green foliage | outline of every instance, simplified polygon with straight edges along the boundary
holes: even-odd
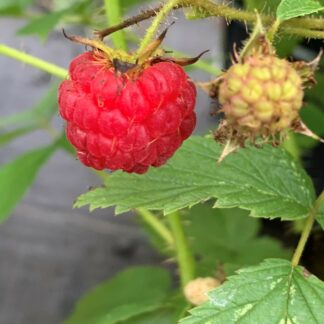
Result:
[[[0,207],[0,222],[4,221],[10,214],[23,195],[34,180],[40,168],[47,160],[54,151],[56,147],[56,143],[49,146],[29,152],[6,164],[1,166],[0,171],[0,194],[1,198]]]
[[[318,214],[317,219],[323,230],[324,230],[324,202],[323,200],[320,204],[318,211]]]
[[[227,275],[232,273],[235,270],[243,266],[256,264],[262,261],[266,258],[286,258],[290,257],[290,251],[284,249],[278,241],[269,237],[258,237],[261,225],[259,219],[248,217],[247,212],[239,209],[212,209],[210,204],[201,204],[195,206],[189,210],[183,212],[186,233],[190,239],[191,247],[198,258],[198,275],[209,276],[213,275],[218,265],[223,265]]]
[[[23,13],[27,6],[28,6],[35,1],[33,0],[1,0],[0,3],[0,15],[20,15]]]
[[[25,153],[14,160],[0,167],[0,191],[1,195],[0,210],[0,222],[6,220],[14,209],[16,205],[24,195],[35,179],[39,170],[45,163],[61,142],[66,137],[64,136],[59,141],[46,147]],[[0,147],[8,144],[13,140],[28,133],[41,128],[47,128],[51,119],[57,112],[57,83],[55,83],[36,106],[29,110],[20,113],[14,114],[4,117],[0,120]]]
[[[45,14],[37,18],[33,19],[24,26],[17,31],[18,36],[19,35],[30,35],[35,34],[39,36],[42,41],[46,40],[50,31],[55,27],[66,13],[68,11],[64,10],[63,10],[55,12],[51,12],[47,14]]]
[[[121,13],[120,2],[119,0],[105,0],[104,3],[105,5],[106,15],[108,19],[108,22],[110,26],[118,24],[122,21]],[[111,35],[114,46],[116,48],[123,49],[121,50],[127,51],[127,45],[125,37],[125,31],[121,30],[116,32]]]
[[[86,1],[84,0],[79,2],[71,4],[71,5],[61,10],[49,12],[32,19],[24,26],[17,31],[17,35],[31,35],[35,34],[35,35],[39,36],[42,41],[46,40],[49,34],[62,20],[66,18],[70,15],[78,15],[82,18],[84,11],[91,5],[91,1]]]
[[[281,1],[277,9],[277,18],[281,21],[288,20],[296,17],[308,15],[314,13],[316,13],[324,9],[324,8],[320,3],[319,1],[315,0],[281,0]]]
[[[270,259],[257,266],[252,267],[240,270],[238,274],[230,278],[220,287],[210,293],[208,302],[190,311],[191,316],[181,321],[182,324],[193,324],[204,323],[213,324],[224,323],[228,324],[235,323],[253,323],[274,324],[280,323],[284,324],[293,323],[299,323],[316,324],[324,322],[323,304],[324,298],[324,283],[301,267],[292,268],[291,264],[287,261],[278,259]]]
[[[189,307],[188,303],[185,301],[183,297],[177,296],[175,297],[171,297],[169,301],[161,305],[161,308],[157,309],[152,312],[143,314],[121,322],[123,324],[152,324],[150,323],[159,324],[167,324],[178,323],[179,320],[184,317],[185,313]]]
[[[220,164],[216,162],[221,150],[220,146],[215,143],[213,139],[192,136],[166,165],[158,169],[152,169],[144,175],[127,174],[119,172],[112,174],[107,180],[104,188],[98,188],[80,196],[77,200],[75,206],[79,207],[89,204],[91,210],[116,205],[116,213],[122,213],[132,208],[143,207],[154,210],[163,210],[166,214],[211,198],[218,198],[216,206],[220,208],[240,207],[251,211],[251,215],[259,217],[294,219],[305,217],[308,213],[315,199],[313,187],[311,181],[304,171],[284,150],[267,146],[260,149],[249,147],[230,155]]]
[[[302,109],[300,114],[302,119],[305,123],[313,132],[319,136],[323,137],[324,135],[324,110],[319,107],[318,105],[311,103],[307,103]]]
[[[104,324],[110,324],[119,323],[141,315],[146,313],[150,313],[155,310],[162,310],[165,300],[171,294],[171,284],[170,277],[167,271],[160,268],[152,267],[134,267],[119,273],[113,279],[103,282],[80,299],[73,312],[65,322],[67,324]]]
[[[247,10],[252,11],[256,9],[259,11],[257,12],[265,13],[270,14],[268,13],[273,13],[277,10],[276,9],[280,3],[281,0],[244,0],[244,4]]]
[[[134,7],[140,5],[150,2],[152,0],[120,0],[120,5],[124,13],[125,13]]]
[[[33,127],[26,127],[24,128],[20,128],[12,131],[6,132],[0,132],[0,147],[6,145],[12,141],[13,140],[21,136],[25,135],[30,132],[34,131],[36,129]]]
[[[0,121],[0,131],[8,127],[25,128],[38,128],[42,127],[49,122],[52,117],[57,113],[57,88],[58,84],[54,83],[49,90],[35,107],[20,113],[14,114],[7,116],[3,116]]]
[[[307,89],[305,96],[305,104],[301,110],[300,113],[301,118],[306,125],[310,129],[317,135],[323,138],[324,134],[324,129],[323,125],[324,121],[324,100],[323,96],[324,80],[324,75],[320,70],[315,74],[316,84],[311,89]],[[314,146],[319,145],[319,142],[310,138],[303,136],[298,136],[298,144],[302,149],[307,150]],[[321,66],[323,66],[323,59],[321,63]]]

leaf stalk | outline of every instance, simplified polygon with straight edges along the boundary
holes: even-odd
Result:
[[[183,289],[186,284],[190,281],[194,279],[195,275],[195,261],[192,253],[189,246],[188,240],[185,234],[181,220],[181,216],[180,216],[179,212],[174,212],[167,215],[166,216],[168,219],[175,243],[176,254],[180,275],[181,285]]]
[[[122,20],[121,16],[121,12],[120,1],[118,0],[105,0],[104,3],[106,15],[108,22],[109,26],[119,24]],[[122,50],[127,51],[127,44],[124,31],[122,30],[118,30],[112,34],[112,40],[115,48],[122,49]]]
[[[147,224],[162,238],[169,248],[175,248],[175,244],[173,236],[170,231],[158,218],[156,218],[158,217],[148,210],[144,208],[137,208],[135,210],[139,217]]]
[[[223,17],[228,20],[237,20],[246,23],[255,23],[257,19],[255,12],[237,9],[223,4],[217,4],[208,0],[178,0],[171,10],[191,7],[199,10],[199,12],[204,14],[203,17]],[[319,18],[295,18],[285,21],[280,24],[280,30],[284,33],[291,34],[302,37],[324,39],[324,20]],[[97,32],[96,34],[104,37],[112,32],[132,25],[160,14],[163,6],[160,6],[153,9],[143,11],[138,15],[128,19],[118,25],[109,27],[110,28]],[[275,23],[276,18],[270,15],[260,14],[260,18],[265,26],[269,26],[273,25],[275,29],[279,27],[278,23]]]
[[[23,52],[12,48],[7,46],[3,44],[0,44],[0,55],[4,55],[11,58],[15,59],[29,65],[31,65],[37,68],[55,76],[64,79],[66,78],[68,74],[67,70],[64,69],[52,63],[50,63],[41,59]]]
[[[147,47],[152,40],[155,34],[163,20],[164,20],[170,11],[176,6],[179,1],[180,0],[168,0],[165,5],[163,5],[157,13],[155,18],[149,28],[148,28],[146,33],[141,43],[137,52],[138,53],[142,53]]]
[[[295,251],[291,262],[293,267],[296,267],[299,263],[301,258],[312,229],[315,219],[316,215],[321,204],[324,199],[324,190],[320,195],[315,202],[313,207],[310,211],[308,216],[306,220],[305,226],[302,233],[296,249]]]

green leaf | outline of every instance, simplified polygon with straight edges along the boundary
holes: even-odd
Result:
[[[2,128],[15,126],[16,127],[40,127],[48,122],[57,112],[57,83],[55,82],[37,105],[31,109],[17,114],[13,114],[8,116],[3,116],[0,120],[0,129]]]
[[[28,188],[34,180],[40,168],[47,160],[54,151],[57,145],[53,144],[52,145],[32,151],[20,156],[15,160],[1,166],[0,171],[0,222],[1,222],[8,218],[15,206],[23,196]]]
[[[91,6],[91,1],[87,1],[83,0],[75,3],[70,4],[67,8],[60,10],[47,13],[30,21],[24,26],[17,31],[17,35],[28,35],[35,34],[39,36],[42,41],[44,41],[47,39],[48,35],[65,16],[72,14],[79,14],[80,16],[84,13],[82,12],[87,9],[87,7]]]
[[[50,31],[54,30],[53,29],[67,12],[67,10],[60,10],[62,11],[53,12],[43,15],[34,19],[33,19],[24,26],[17,31],[18,36],[19,35],[26,35],[35,34],[39,36],[42,41],[46,40]]]
[[[33,0],[1,0],[0,5],[0,9],[4,9],[8,7],[15,6],[16,6],[22,9],[25,8],[33,2],[35,1]]]
[[[158,324],[167,324],[176,323],[181,319],[179,318],[174,319],[174,309],[171,307],[167,307],[159,309],[158,309],[153,312],[135,317],[133,317],[129,320],[120,322],[122,324],[142,324],[147,323],[147,324],[151,323]]]
[[[35,130],[35,128],[33,127],[26,127],[24,128],[19,128],[19,129],[7,132],[4,133],[0,132],[0,146],[3,146],[7,144],[18,137],[22,136],[26,134]]]
[[[0,15],[18,15],[22,14],[26,7],[33,3],[36,0],[1,0],[0,3]]]
[[[161,304],[170,293],[171,280],[169,274],[166,270],[155,267],[134,267],[126,270],[118,274],[112,279],[104,282],[100,284],[84,296],[77,304],[73,312],[64,323],[69,324],[113,324],[147,312],[151,312],[157,309],[161,308]]]
[[[323,310],[324,300],[324,283],[301,267],[292,268],[289,261],[277,259],[268,259],[260,265],[240,270],[238,275],[231,277],[220,287],[209,293],[209,301],[202,305],[191,310],[191,316],[181,321],[182,324],[203,324],[201,323],[215,324],[224,323],[229,324],[240,323],[285,324],[292,323],[315,324],[324,323],[324,314]]]
[[[183,212],[183,216],[188,224],[185,228],[187,235],[190,239],[191,246],[199,261],[198,266],[199,275],[204,276],[209,276],[213,274],[217,265],[224,264],[231,264],[231,272],[226,271],[227,274],[232,274],[233,271],[243,266],[256,264],[267,258],[290,258],[291,251],[284,249],[278,240],[265,236],[258,237],[261,225],[259,219],[248,217],[247,212],[239,209],[214,209],[208,204],[201,204],[195,206],[188,211]]]
[[[189,306],[187,301],[181,296],[177,296],[174,298],[169,298],[167,302],[161,306],[161,308],[149,313],[143,314],[121,322],[123,324],[169,324],[178,323],[179,320],[184,317],[185,312],[188,310]]]
[[[153,210],[162,210],[166,214],[211,198],[219,198],[215,206],[223,208],[239,207],[250,210],[252,216],[259,217],[290,219],[305,217],[312,206],[315,199],[314,190],[310,179],[301,167],[292,158],[288,153],[281,149],[266,145],[261,149],[250,147],[239,150],[235,153],[230,155],[220,164],[216,162],[222,149],[212,138],[193,137],[184,143],[182,147],[166,165],[156,169],[151,168],[149,172],[143,175],[128,174],[117,172],[108,177],[104,188],[98,188],[80,196],[75,203],[76,208],[89,204],[91,210],[116,205],[116,214],[121,213],[136,207],[143,207]]]
[[[303,16],[318,12],[324,9],[324,7],[316,0],[282,0],[279,5],[277,9],[277,18],[281,21],[288,20],[296,17]]]

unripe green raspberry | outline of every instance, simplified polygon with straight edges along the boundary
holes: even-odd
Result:
[[[224,74],[219,86],[218,98],[227,121],[231,125],[242,130],[249,131],[253,134],[268,135],[277,133],[288,128],[295,122],[298,117],[298,112],[302,106],[303,92],[302,80],[298,73],[288,61],[280,59],[273,55],[264,55],[256,54],[247,57],[243,62],[235,64]]]

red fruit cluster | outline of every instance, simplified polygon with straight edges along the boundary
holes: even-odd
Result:
[[[160,62],[144,69],[135,79],[131,78],[98,60],[93,51],[79,55],[72,61],[69,68],[70,80],[63,81],[59,89],[59,102],[60,114],[67,122],[67,138],[76,149],[80,161],[86,165],[99,170],[106,168],[112,170],[122,169],[127,172],[145,173],[150,166],[158,167],[165,163],[191,134],[195,126],[196,118],[194,110],[196,94],[195,86],[188,79],[182,67],[172,62]]]

